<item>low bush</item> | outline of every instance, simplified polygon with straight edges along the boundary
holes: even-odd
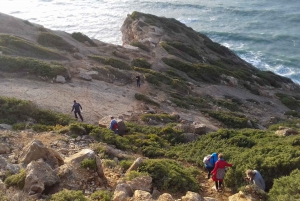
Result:
[[[285,94],[279,93],[275,93],[275,94],[285,106],[287,106],[289,109],[298,111],[300,108],[300,101],[295,98],[295,97]]]
[[[23,189],[24,185],[25,185],[26,171],[25,169],[21,169],[19,173],[12,175],[11,175],[6,178],[4,182],[7,187],[14,186],[20,188],[18,189]]]
[[[130,66],[126,63],[122,61],[112,58],[108,58],[94,55],[91,55],[87,57],[91,59],[92,59],[106,65],[109,65],[115,68],[117,68],[125,70],[131,70]]]
[[[82,191],[78,191],[72,190],[63,189],[63,190],[50,196],[49,201],[88,201],[88,200],[84,195]]]
[[[157,190],[167,190],[173,192],[182,192],[191,191],[198,192],[199,187],[195,178],[194,172],[187,168],[182,167],[180,164],[172,160],[164,159],[151,159],[145,161],[137,170],[141,172],[145,172],[149,173],[153,180],[153,185],[159,189]]]
[[[165,114],[143,114],[141,117],[141,119],[142,121],[147,122],[151,119],[151,120],[155,120],[155,121],[164,123],[177,122],[177,117],[173,115]]]
[[[76,52],[76,48],[72,45],[70,44],[61,37],[52,33],[46,32],[42,32],[38,35],[37,42],[40,44],[44,46],[57,48],[58,49],[67,51],[72,53]]]
[[[129,181],[130,181],[136,178],[145,176],[149,176],[150,175],[146,172],[133,171],[135,170],[128,172],[125,177],[126,180]]]
[[[80,32],[73,32],[71,35],[74,39],[80,42],[84,43],[85,41],[89,42],[92,46],[97,47],[97,43],[96,45],[93,40],[92,40],[87,36],[83,34]]]
[[[167,41],[166,43],[171,46],[181,51],[182,52],[187,54],[197,59],[202,60],[202,58],[198,52],[192,47],[190,47],[186,45],[183,43],[175,41],[176,42],[171,41]]]
[[[132,160],[121,160],[119,163],[120,167],[125,171],[132,165],[134,161]]]
[[[112,196],[113,196],[112,192],[111,192],[107,190],[97,190],[99,191],[94,191],[96,192],[92,193],[90,197],[92,201],[110,201],[112,200]]]
[[[94,159],[85,158],[80,164],[82,168],[86,168],[95,169],[93,170],[97,169],[96,160]]]
[[[248,185],[244,187],[243,187],[240,189],[243,193],[247,195],[251,195],[254,199],[261,200],[263,201],[268,200],[268,194],[264,191],[257,187],[259,186],[255,185],[251,184],[253,185]]]
[[[243,115],[240,115],[236,113],[231,112],[213,111],[204,111],[206,112],[212,117],[218,120],[223,123],[227,126],[231,128],[247,128],[249,127],[247,123],[248,119]]]
[[[151,64],[144,59],[142,58],[139,58],[135,59],[131,61],[131,65],[136,67],[149,69],[151,68]]]
[[[225,100],[217,100],[216,103],[217,105],[222,106],[232,111],[238,111],[239,109],[239,107],[237,103],[231,101]]]
[[[299,187],[300,177],[300,173],[299,169],[296,169],[292,171],[289,176],[284,176],[274,180],[274,184],[272,188],[269,192],[269,200],[272,201],[288,201],[286,200],[293,201],[300,200]]]
[[[300,118],[300,112],[299,112],[292,110],[291,111],[287,111],[283,114],[285,115],[289,115],[295,117]]]
[[[103,162],[104,167],[111,168],[113,168],[117,166],[117,163],[113,160],[107,159],[106,158]]]
[[[154,105],[159,107],[160,105],[160,104],[154,101],[147,96],[139,93],[136,93],[135,96],[136,99],[152,105]]]
[[[58,75],[64,75],[67,71],[67,70],[63,65],[57,64],[50,64],[43,61],[31,58],[25,57],[19,57],[1,56],[0,54],[0,70],[11,73],[24,72],[29,72],[29,73],[37,76],[41,76],[45,77],[52,78]]]
[[[7,54],[23,56],[27,56],[40,58],[53,59],[61,60],[66,58],[54,51],[39,45],[32,43],[29,41],[23,38],[11,35],[4,34],[0,34],[0,49],[2,50],[3,54]]]
[[[87,132],[83,126],[81,125],[83,124],[77,123],[73,123],[69,125],[69,130],[74,134],[79,135],[83,135],[87,134]]]
[[[147,52],[150,52],[150,49],[145,45],[140,42],[134,41],[133,40],[130,44],[130,45],[138,47],[143,50]]]

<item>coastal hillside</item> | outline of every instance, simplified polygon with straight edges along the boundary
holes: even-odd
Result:
[[[300,153],[299,149],[300,87],[290,79],[276,74],[270,71],[262,71],[238,57],[235,53],[198,32],[176,20],[138,12],[134,12],[127,16],[121,29],[123,46],[108,44],[91,38],[79,32],[71,33],[50,30],[40,25],[0,13],[0,116],[0,138],[0,184],[2,200],[115,200],[228,200],[245,199],[250,196],[258,200],[273,200],[277,197],[293,199],[297,197],[294,188],[284,189],[279,184],[289,182],[291,177],[299,178]],[[223,152],[227,161],[235,165],[226,173],[225,186],[221,193],[213,190],[214,183],[207,179],[202,160],[205,155],[215,152]],[[259,191],[253,186],[247,187],[243,180],[245,169],[259,169],[265,179],[267,193]],[[71,112],[74,99],[82,105],[83,122],[77,122]],[[108,129],[111,114],[118,120],[120,136]],[[141,86],[137,87],[136,76],[141,77]]]

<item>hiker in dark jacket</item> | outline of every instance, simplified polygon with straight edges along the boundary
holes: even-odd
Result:
[[[208,171],[208,176],[207,178],[209,179],[211,175],[211,172],[214,168],[215,164],[218,160],[218,153],[213,153],[211,156],[208,164],[205,164],[205,167]]]
[[[110,129],[113,131],[114,131],[115,134],[118,134],[118,124],[116,120],[115,120],[113,116],[111,116],[111,120],[109,128]]]
[[[82,118],[81,112],[82,108],[80,104],[75,101],[77,100],[74,100],[74,105],[73,103],[72,111],[70,112],[74,111],[75,117],[77,120],[78,118],[77,113],[82,121],[83,121],[83,116]]]
[[[141,81],[141,79],[139,75],[136,76],[137,87],[140,87]]]

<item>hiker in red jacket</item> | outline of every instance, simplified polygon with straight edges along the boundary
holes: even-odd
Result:
[[[218,154],[218,160],[215,164],[215,166],[211,173],[213,174],[212,179],[214,182],[215,180],[216,191],[221,191],[221,189],[220,189],[224,178],[225,176],[226,169],[224,168],[227,166],[231,167],[233,165],[226,162],[223,157],[223,154],[219,153],[221,154]]]

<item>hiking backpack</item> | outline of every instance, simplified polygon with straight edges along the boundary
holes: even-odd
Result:
[[[118,124],[119,123],[115,122],[112,129],[114,130],[118,130]]]
[[[212,156],[213,155],[208,155],[204,157],[203,162],[205,165],[212,166],[211,162],[210,164],[210,159]]]

